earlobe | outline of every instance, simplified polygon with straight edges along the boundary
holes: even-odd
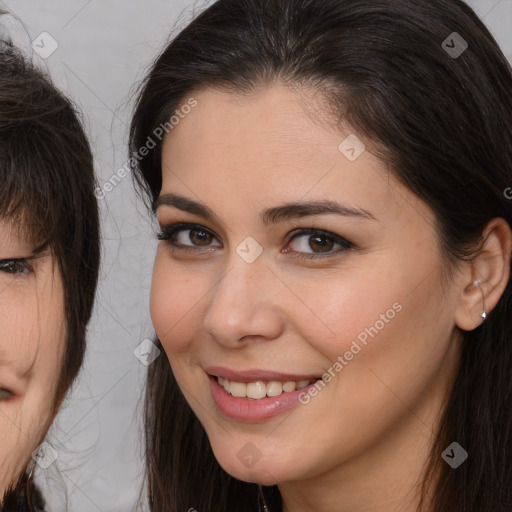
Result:
[[[490,221],[482,232],[481,245],[464,276],[462,284],[463,288],[455,316],[456,325],[461,329],[467,331],[473,330],[483,323],[499,301],[509,282],[512,246],[512,232],[507,222],[501,218],[495,218]]]
[[[483,286],[479,281],[476,280],[463,290],[461,300],[457,308],[455,318],[456,325],[462,330],[467,331],[471,331],[475,329],[485,321],[489,312],[487,308]]]
[[[485,320],[487,316],[485,301],[485,295],[478,281],[474,281],[473,286],[476,287],[480,290],[482,297],[482,310],[483,310],[480,316],[483,320]]]

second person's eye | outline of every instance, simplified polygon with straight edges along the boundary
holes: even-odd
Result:
[[[10,260],[0,260],[0,271],[8,274],[15,275],[26,275],[30,273],[32,269],[28,262],[23,259],[14,259]]]
[[[14,394],[10,391],[6,389],[2,388],[0,388],[0,402],[3,401],[7,401],[13,398],[14,396]]]

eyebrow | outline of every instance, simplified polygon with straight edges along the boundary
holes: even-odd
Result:
[[[273,224],[291,219],[309,216],[327,214],[335,214],[355,218],[376,220],[374,216],[363,208],[345,206],[332,200],[322,200],[320,201],[315,201],[288,203],[278,206],[269,208],[262,213],[261,218],[265,225]],[[170,193],[159,196],[155,205],[155,210],[162,206],[170,206],[189,213],[198,215],[208,220],[212,220],[222,223],[221,219],[208,206],[196,201],[180,195]]]

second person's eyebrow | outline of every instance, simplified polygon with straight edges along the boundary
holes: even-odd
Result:
[[[334,214],[356,218],[376,220],[374,216],[364,209],[356,207],[346,206],[334,201],[328,200],[321,200],[319,201],[312,201],[292,203],[288,203],[265,210],[261,216],[263,223],[266,225],[274,224],[285,220],[315,215],[328,214]],[[157,199],[155,209],[161,206],[171,206],[186,212],[204,217],[205,219],[212,220],[222,223],[221,219],[208,206],[196,201],[177,194],[168,193],[162,195]]]

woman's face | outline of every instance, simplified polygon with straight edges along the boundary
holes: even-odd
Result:
[[[216,457],[225,470],[239,479],[267,484],[310,479],[345,469],[372,470],[379,459],[390,469],[390,454],[399,452],[419,461],[418,447],[426,447],[458,359],[458,340],[453,319],[459,296],[455,287],[443,281],[442,258],[434,228],[434,217],[428,206],[393,178],[388,169],[346,132],[338,131],[326,122],[325,109],[310,96],[277,85],[245,96],[207,89],[194,95],[198,105],[165,137],[163,149],[163,185],[156,216],[163,231],[156,259],[151,294],[151,316],[183,394],[205,428]]]
[[[64,293],[59,271],[50,252],[33,253],[33,247],[20,239],[10,224],[0,221],[0,437],[0,499],[9,486],[16,481],[44,436],[48,426],[53,417],[53,407],[62,361],[65,340]]]

